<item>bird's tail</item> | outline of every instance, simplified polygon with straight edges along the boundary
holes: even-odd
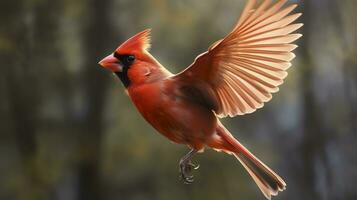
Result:
[[[248,172],[260,189],[264,195],[267,199],[271,199],[271,196],[275,196],[281,191],[285,190],[286,184],[283,179],[256,157],[233,137],[231,133],[221,124],[218,125],[217,132],[219,140],[209,145],[218,150],[222,150],[226,152],[234,155],[240,162]]]

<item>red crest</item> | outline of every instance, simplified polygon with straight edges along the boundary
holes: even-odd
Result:
[[[130,38],[121,45],[116,49],[116,52],[120,54],[131,54],[132,52],[141,51],[147,51],[150,49],[151,43],[150,45],[151,39],[150,37],[151,29],[147,29],[137,34]]]

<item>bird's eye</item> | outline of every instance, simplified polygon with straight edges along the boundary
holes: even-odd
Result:
[[[136,59],[134,55],[121,55],[115,52],[114,54],[114,58],[115,56],[123,67],[130,67],[130,66],[135,60]]]
[[[129,63],[131,63],[135,60],[135,56],[131,55],[130,55],[126,57],[126,61]]]

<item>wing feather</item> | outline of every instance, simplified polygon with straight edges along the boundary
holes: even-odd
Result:
[[[194,63],[182,72],[173,77],[183,84],[187,83],[204,82],[210,87],[210,91],[214,91],[216,106],[212,108],[219,117],[242,115],[254,112],[256,110],[263,107],[265,103],[271,100],[272,94],[279,91],[279,87],[284,81],[288,74],[286,71],[291,65],[291,61],[295,58],[295,54],[291,52],[298,47],[292,43],[303,35],[293,33],[304,25],[300,23],[293,24],[301,15],[301,13],[291,14],[298,5],[294,4],[282,8],[287,0],[278,0],[273,5],[271,0],[264,0],[261,4],[257,4],[256,0],[249,0],[243,11],[241,16],[233,30],[224,38],[216,42],[210,46],[208,51],[202,54],[195,59]],[[196,87],[193,83],[191,87]]]
[[[256,0],[249,0],[245,7],[237,24],[236,23],[236,27],[238,27],[249,17],[256,2]]]
[[[242,84],[237,77],[234,77],[234,75],[228,76],[230,75],[224,75],[226,76],[222,76],[227,80],[227,82],[233,89],[233,91],[235,91],[237,95],[242,97],[243,101],[249,106],[249,108],[254,110],[255,108],[255,102],[256,100],[251,96],[250,96],[249,92],[246,92],[243,88],[245,87]],[[238,79],[238,81],[236,80]],[[235,78],[232,78],[233,77]]]

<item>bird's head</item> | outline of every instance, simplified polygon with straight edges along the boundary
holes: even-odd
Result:
[[[138,81],[143,79],[151,73],[151,69],[157,65],[159,65],[157,61],[150,55],[148,51],[150,47],[150,34],[151,30],[147,29],[135,35],[120,45],[114,52],[102,59],[99,63],[101,66],[113,72],[120,78],[126,88],[130,85],[132,81]]]

